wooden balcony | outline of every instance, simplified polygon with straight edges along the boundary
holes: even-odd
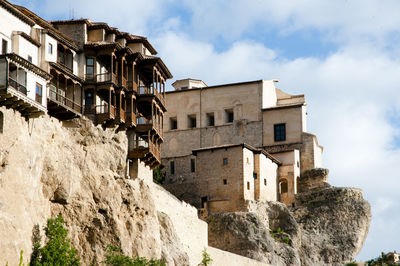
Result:
[[[157,91],[153,86],[139,86],[138,89],[137,94],[138,92],[138,96],[145,97],[155,97],[156,99],[163,108],[164,110],[165,108],[165,101],[164,96]],[[138,100],[140,99],[139,97]]]
[[[116,86],[118,83],[118,79],[116,74],[112,73],[103,73],[101,74],[86,74],[85,79],[86,82],[89,83],[114,83]]]
[[[123,77],[121,78],[121,82],[120,86],[127,88],[128,88],[128,82],[126,78]]]
[[[125,123],[127,128],[132,127],[136,127],[136,114],[132,112],[126,112],[126,116]]]
[[[148,119],[142,116],[138,116],[136,120],[136,131],[139,133],[144,133],[149,131],[154,132],[158,135],[159,138],[163,139],[163,134],[162,125],[158,123],[157,122],[157,121],[152,119]]]
[[[139,159],[152,169],[153,169],[160,165],[161,163],[161,153],[157,146],[150,141],[151,142],[147,142],[143,141],[140,143],[135,147],[133,147],[133,149],[128,151],[128,158],[131,159]]]
[[[47,106],[49,114],[61,120],[65,120],[83,116],[82,115],[82,107],[81,103],[75,102],[67,97],[58,93],[54,85],[50,85],[50,88],[48,98],[48,102]]]
[[[40,103],[32,99],[27,96],[27,90],[25,86],[10,78],[8,80],[8,87],[3,87],[5,88],[0,89],[0,106],[6,106],[7,108],[11,108],[16,110],[20,112],[24,116],[30,118],[34,118],[46,113],[46,108]]]
[[[129,80],[128,79],[128,84],[127,86],[129,87],[127,87],[129,91],[139,92],[138,91],[138,87],[136,83],[136,82]]]
[[[124,109],[118,108],[117,107],[116,118],[116,122],[119,123],[125,123],[126,119],[125,113],[126,113]]]
[[[115,106],[107,104],[102,104],[104,105],[85,105],[84,114],[87,115],[95,115],[96,117],[96,123],[101,124],[115,120],[116,114],[116,110]]]

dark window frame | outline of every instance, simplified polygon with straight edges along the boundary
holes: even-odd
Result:
[[[39,83],[36,83],[35,90],[36,94],[35,92],[35,100],[40,103],[42,103],[43,90],[43,86]]]
[[[234,119],[234,113],[233,109],[225,109],[226,121],[226,123],[233,123]]]
[[[210,126],[215,126],[215,114],[213,113],[207,113],[207,125]]]
[[[188,115],[188,128],[196,128],[197,126],[197,119],[196,115]]]
[[[174,130],[178,129],[177,117],[172,117],[168,120],[170,120],[170,130]]]
[[[190,161],[191,172],[193,173],[196,172],[195,159],[193,158],[191,158]]]
[[[6,54],[8,50],[8,41],[6,39],[2,39],[2,54]]]
[[[281,123],[279,124],[275,124],[274,127],[274,141],[278,142],[279,141],[285,141],[286,139],[286,123]]]
[[[227,184],[227,179],[223,179],[223,185],[227,185],[228,183]]]
[[[228,163],[228,158],[223,158],[223,165],[227,165]]]
[[[170,161],[170,173],[171,175],[175,175],[175,162],[174,161]]]
[[[28,57],[27,60],[28,61],[31,63],[33,62],[33,59],[31,55],[26,56]]]
[[[48,44],[48,53],[52,55],[53,53],[53,44],[49,43]]]

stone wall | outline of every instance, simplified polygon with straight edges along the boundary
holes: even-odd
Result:
[[[303,132],[302,136],[302,140],[303,144],[301,148],[301,172],[303,172],[307,170],[315,168],[322,167],[322,155],[323,147],[318,144],[317,137],[314,135],[309,133]]]
[[[179,240],[182,244],[184,251],[188,254],[190,265],[197,265],[202,259],[202,252],[208,245],[208,240],[207,233],[208,227],[206,223],[198,218],[196,208],[184,202],[180,201],[160,186],[154,185],[152,189],[153,196],[157,199],[156,209],[160,212],[166,213],[170,219],[175,230]]]

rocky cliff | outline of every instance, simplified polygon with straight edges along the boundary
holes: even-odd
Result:
[[[370,204],[363,199],[361,190],[352,188],[341,188],[331,187],[326,183],[327,169],[314,169],[305,173],[302,186],[303,193],[297,193],[295,207],[287,208],[284,204],[277,202],[249,202],[249,213],[230,213],[216,214],[208,218],[209,224],[209,245],[215,247],[274,265],[342,265],[347,262],[351,262],[361,249],[368,232],[371,216]],[[311,183],[310,179],[314,179]]]
[[[23,250],[27,260],[32,248],[32,230],[37,223],[43,229],[47,219],[62,213],[69,231],[72,243],[77,249],[84,265],[99,264],[103,259],[105,247],[109,244],[120,246],[126,255],[137,255],[153,258],[165,258],[169,265],[197,265],[201,260],[201,252],[207,245],[207,224],[197,218],[197,209],[179,201],[160,187],[151,182],[151,173],[143,167],[138,176],[129,175],[126,158],[128,142],[125,132],[95,127],[89,120],[79,119],[62,124],[57,120],[47,116],[27,121],[17,112],[0,106],[0,114],[4,117],[0,133],[0,266],[8,261],[11,266],[17,264],[19,252]],[[335,264],[352,259],[361,247],[368,229],[370,214],[369,205],[363,200],[360,190],[324,187],[307,191],[299,196],[297,205],[290,210],[280,203],[251,203],[252,213],[232,213],[216,215],[209,219],[209,239],[212,246],[257,260],[252,260],[215,249],[210,249],[215,261],[227,262],[232,259],[229,265],[258,265],[270,263],[276,265],[304,265]]]

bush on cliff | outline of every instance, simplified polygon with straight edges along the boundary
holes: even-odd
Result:
[[[130,257],[123,254],[120,248],[113,246],[109,245],[107,248],[106,253],[106,260],[103,262],[108,266],[164,266],[166,265],[164,260],[151,259],[149,260],[145,258],[141,257],[137,257],[131,258]]]
[[[34,231],[33,240],[33,252],[31,256],[31,260],[30,265],[34,266],[45,265],[43,266],[52,265],[60,265],[73,266],[80,265],[80,260],[76,252],[75,248],[71,247],[70,241],[67,237],[68,231],[64,226],[64,220],[60,214],[57,218],[53,219],[48,219],[46,228],[45,226],[46,243],[44,247],[40,247],[40,240],[39,233]],[[39,230],[37,226],[36,230]]]

